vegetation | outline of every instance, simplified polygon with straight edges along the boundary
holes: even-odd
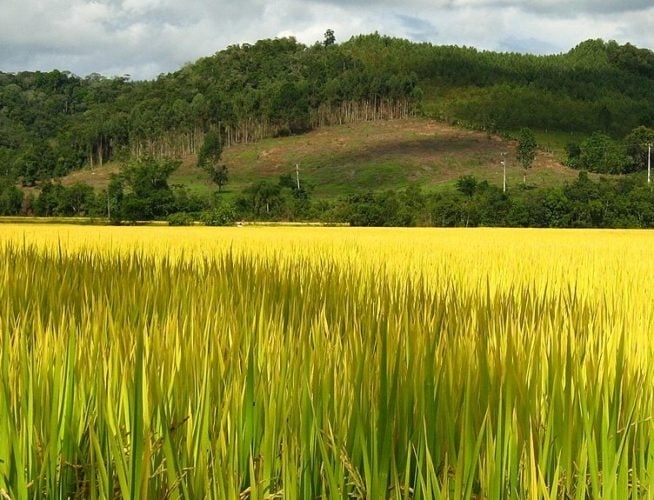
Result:
[[[224,146],[277,135],[301,132],[318,126],[363,120],[410,116],[422,105],[425,113],[447,121],[465,123],[494,132],[529,127],[533,129],[591,133],[598,131],[620,139],[639,126],[654,127],[654,53],[644,49],[598,40],[587,40],[564,55],[542,56],[481,52],[474,49],[413,43],[376,34],[355,37],[342,44],[334,43],[334,33],[327,31],[324,42],[307,47],[291,39],[262,40],[253,45],[233,46],[150,82],[132,82],[124,77],[105,78],[96,74],[82,78],[64,71],[0,74],[0,167],[3,177],[19,178],[26,185],[80,168],[84,164],[97,165],[113,158],[144,155],[177,157],[199,152],[205,132],[217,131]]]
[[[652,489],[652,349],[650,300],[645,292],[654,286],[650,233],[542,232],[536,240],[531,231],[487,230],[453,231],[261,228],[116,228],[4,226],[0,248],[0,493],[10,498],[350,498],[645,498]]]
[[[527,128],[522,128],[519,134],[517,148],[517,159],[518,161],[524,169],[523,183],[526,185],[526,173],[528,169],[532,167],[534,161],[536,156],[537,144],[535,136],[531,130]]]
[[[206,170],[212,180],[218,187],[219,193],[222,188],[228,181],[228,169],[224,164],[220,164],[221,157],[223,148],[220,139],[219,134],[214,131],[209,131],[204,138],[203,144],[198,155],[198,166]]]
[[[0,73],[0,174],[30,187],[38,181],[60,176],[86,165],[100,165],[109,160],[144,156],[177,158],[199,152],[207,132],[214,130],[224,146],[305,131],[313,127],[368,119],[405,117],[415,113],[419,100],[414,72],[402,75],[385,72],[353,56],[347,48],[331,43],[308,47],[290,39],[261,40],[253,45],[235,45],[151,82],[131,82],[125,78],[105,78],[95,74],[84,78],[61,71],[8,74]]]
[[[367,190],[357,194],[344,195],[332,200],[316,198],[312,195],[312,186],[304,180],[301,185],[289,174],[278,176],[276,180],[257,181],[230,199],[220,192],[211,198],[198,197],[182,188],[169,186],[168,177],[177,164],[149,159],[144,159],[127,165],[98,196],[88,185],[78,184],[66,187],[61,184],[45,184],[39,196],[32,200],[21,198],[0,197],[13,211],[6,209],[5,214],[17,213],[21,206],[30,205],[37,216],[84,216],[107,218],[114,224],[152,220],[166,220],[172,225],[187,225],[197,221],[209,225],[230,225],[239,220],[284,221],[320,221],[328,223],[347,223],[357,226],[459,226],[645,228],[654,228],[654,191],[644,177],[593,178],[583,171],[573,180],[549,187],[514,184],[505,193],[500,187],[469,174],[460,176],[452,187],[428,192],[413,182],[403,189],[378,191]]]
[[[504,193],[501,188],[491,185],[486,181],[479,181],[473,176],[462,176],[457,182],[457,190],[427,194],[415,186],[399,191],[390,191],[351,196],[335,209],[340,220],[362,226],[419,226],[472,227],[476,226],[521,227],[650,228],[654,227],[654,193],[650,187],[630,179],[623,179],[616,181],[601,178],[597,181],[592,180],[586,172],[581,172],[575,181],[562,186],[545,189],[515,188]]]
[[[0,498],[425,498],[621,498],[650,496],[653,487],[652,322],[646,291],[654,286],[649,233],[571,231],[469,230],[202,228],[35,227],[7,224],[0,239]],[[329,29],[322,42],[309,47],[285,38],[232,47],[148,83],[63,72],[0,74],[0,215],[99,217],[116,225],[156,219],[174,226],[229,226],[239,220],[343,222],[358,226],[654,227],[654,191],[644,176],[654,135],[654,53],[636,47],[598,40],[584,42],[566,54],[541,57],[418,44],[374,34],[339,43]],[[381,121],[421,114],[462,127],[454,138],[414,129],[409,137]],[[542,182],[544,137],[565,137],[564,162],[550,172],[556,182]],[[500,151],[519,161],[523,178],[512,169],[507,192],[497,186]],[[81,169],[105,179],[97,186],[69,180]],[[330,126],[348,139],[319,143],[308,130],[327,135]],[[180,180],[202,178],[203,190]],[[282,154],[271,144],[294,144]],[[268,170],[252,174],[265,160]]]
[[[220,204],[211,191],[230,191],[224,201],[235,210],[236,216],[286,220],[331,218],[344,212],[337,206],[346,197],[382,196],[384,189],[402,190],[425,174],[411,172],[408,163],[376,157],[364,148],[356,159],[336,153],[334,148],[305,158],[315,169],[304,194],[277,181],[289,171],[285,170],[263,179],[252,170],[257,161],[249,157],[249,167],[239,170],[226,159],[235,147],[331,126],[422,115],[485,132],[491,140],[499,134],[518,139],[517,158],[524,166],[523,185],[540,137],[569,137],[554,153],[572,169],[609,175],[640,173],[647,167],[648,149],[654,138],[654,54],[647,50],[600,40],[587,40],[563,55],[539,56],[486,52],[473,49],[414,43],[377,34],[358,36],[338,45],[333,30],[327,30],[323,41],[308,47],[288,37],[233,46],[150,82],[133,82],[125,77],[79,76],[63,71],[0,74],[0,214],[87,215],[110,217],[113,221],[163,219],[178,211],[196,219]],[[177,161],[195,163],[203,169],[174,183],[175,169],[168,172],[167,186],[138,192],[130,183],[129,168],[94,192],[81,184],[74,187],[58,180],[85,167],[91,175],[110,162],[126,166],[145,161],[171,165]],[[419,139],[410,144],[386,144],[386,150],[422,147]],[[432,162],[447,161],[450,153],[466,144],[456,143]],[[198,189],[188,183],[199,176],[208,181]],[[459,173],[488,180],[479,170]],[[315,185],[319,204],[309,200]],[[448,178],[452,194],[458,176]],[[438,170],[424,163],[418,166],[423,171]],[[479,160],[473,157],[466,160],[473,166]],[[166,199],[156,200],[155,191]],[[540,147],[548,148],[547,138]]]

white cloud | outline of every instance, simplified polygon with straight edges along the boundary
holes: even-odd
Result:
[[[0,71],[67,69],[81,75],[97,72],[109,76],[129,73],[135,78],[151,78],[162,72],[175,71],[185,63],[214,53],[233,43],[252,43],[261,38],[294,36],[301,42],[309,44],[322,39],[326,28],[334,29],[339,43],[356,34],[375,32],[433,43],[474,46],[480,49],[543,52],[564,52],[587,38],[614,39],[621,43],[629,42],[641,47],[654,48],[654,32],[649,25],[654,18],[654,7],[649,0],[633,0],[625,2],[586,0],[411,0],[401,3],[394,0],[217,0],[47,0],[0,0]]]
[[[142,14],[150,10],[161,6],[162,2],[161,0],[124,0],[121,5],[121,10],[131,13],[136,14]]]

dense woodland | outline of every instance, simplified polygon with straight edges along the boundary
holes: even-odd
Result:
[[[111,216],[112,188],[97,194],[82,186],[64,189],[55,179],[77,169],[114,160],[143,167],[157,161],[169,170],[174,159],[199,153],[207,134],[218,138],[221,148],[269,137],[300,133],[326,125],[423,115],[491,133],[506,133],[526,127],[542,131],[574,133],[584,138],[567,146],[567,161],[573,168],[608,174],[634,173],[646,169],[648,144],[654,142],[654,52],[636,47],[598,40],[587,40],[563,55],[539,56],[481,51],[472,48],[415,43],[376,34],[359,36],[338,44],[329,30],[323,41],[307,47],[290,37],[233,46],[151,81],[131,81],[128,76],[106,77],[97,74],[81,77],[65,71],[0,73],[0,213],[84,214]],[[230,209],[240,217],[272,218],[269,201],[265,214],[256,209],[257,190],[284,193],[287,206],[302,205],[302,210],[281,210],[275,218],[324,217],[356,223],[374,223],[370,220],[353,217],[343,207],[361,206],[386,194],[372,193],[307,211],[309,193],[295,193],[282,182],[279,186],[251,186]],[[164,218],[175,212],[213,211],[216,199],[193,200],[184,190],[174,189],[162,205],[144,214],[146,218]],[[470,215],[455,220],[422,215],[419,223],[494,224]],[[112,184],[115,196],[123,192],[125,201],[134,195],[134,181],[126,174]],[[19,188],[34,186],[40,190],[27,194]],[[501,222],[523,225],[525,218]],[[475,197],[464,198],[469,209]],[[136,208],[124,214],[129,219]],[[625,191],[612,185],[611,190]]]

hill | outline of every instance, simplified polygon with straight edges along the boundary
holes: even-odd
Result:
[[[236,217],[272,220],[324,220],[376,225],[529,225],[544,226],[651,227],[654,223],[654,196],[643,180],[648,161],[648,145],[654,144],[654,52],[627,45],[591,39],[561,55],[545,56],[487,52],[465,47],[435,46],[373,34],[354,37],[341,45],[328,40],[306,47],[290,37],[232,46],[147,83],[93,75],[82,78],[64,71],[0,74],[0,214],[87,215],[123,220],[163,219],[178,213],[178,224],[198,216],[223,223]],[[196,167],[197,155],[209,144],[217,145],[230,176],[224,192],[216,196],[208,173]],[[511,137],[535,135],[541,148],[524,184]],[[506,153],[509,190],[505,194],[502,189],[501,153]],[[119,178],[109,181],[123,163],[129,165]],[[603,175],[580,175],[579,170]]]
[[[230,224],[237,220],[276,221],[318,221],[359,225],[412,226],[635,227],[654,227],[654,193],[641,174],[614,176],[592,175],[563,166],[553,154],[540,150],[527,174],[527,185],[522,182],[523,171],[515,159],[516,142],[495,135],[454,127],[430,119],[404,119],[323,127],[305,134],[234,145],[224,151],[222,159],[228,166],[230,181],[222,193],[217,193],[206,171],[198,168],[193,154],[178,162],[145,158],[129,161],[124,169],[118,162],[82,169],[61,178],[60,182],[40,184],[40,192],[21,197],[15,188],[0,193],[0,215],[22,213],[49,216],[84,215],[109,219],[114,222],[166,219],[173,224],[188,224],[198,219],[212,225]],[[508,191],[502,189],[501,158],[507,159]],[[296,164],[300,175],[300,187],[295,176]],[[111,175],[120,171],[121,176],[111,179]]]
[[[495,136],[448,125],[434,120],[412,119],[358,123],[326,127],[300,135],[273,139],[266,139],[250,144],[238,144],[226,149],[223,154],[223,161],[228,166],[230,179],[226,193],[239,193],[252,184],[262,180],[277,181],[280,175],[291,174],[295,180],[295,166],[299,165],[300,181],[311,185],[314,197],[329,198],[371,190],[401,189],[412,183],[419,185],[427,192],[453,186],[458,178],[465,175],[471,175],[495,185],[502,186],[501,154],[506,152],[508,184],[514,186],[522,183],[523,170],[515,160],[515,142]],[[529,184],[541,187],[559,186],[577,177],[578,172],[562,165],[552,154],[540,150],[533,167],[528,173]],[[203,193],[215,189],[204,172],[196,166],[196,157],[191,155],[185,157],[180,167],[171,175],[170,183],[187,186],[192,192]],[[111,173],[118,173],[119,163],[115,163],[76,171],[61,179],[62,183],[69,186],[79,182],[89,183],[99,190],[107,187]]]
[[[182,158],[197,153],[208,130],[217,130],[224,145],[246,144],[264,139],[302,133],[332,125],[422,116],[499,135],[528,126],[534,130],[588,136],[597,131],[619,142],[639,126],[654,127],[654,52],[628,45],[589,39],[563,55],[543,56],[487,52],[465,47],[435,46],[374,34],[355,37],[341,44],[326,43],[306,46],[289,37],[231,46],[151,82],[138,82],[92,75],[83,78],[64,71],[0,73],[0,176],[28,186],[87,166],[98,166],[119,159],[148,155]],[[624,172],[642,168],[642,164],[629,165],[626,156],[604,170]]]

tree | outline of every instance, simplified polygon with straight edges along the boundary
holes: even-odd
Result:
[[[623,146],[615,141],[607,135],[597,132],[586,139],[581,145],[581,151],[579,164],[580,168],[593,172],[613,174],[619,174],[624,173],[631,162],[627,155]]]
[[[606,133],[610,132],[613,121],[613,114],[606,105],[603,105],[598,112],[598,116],[599,122],[602,126],[602,131]]]
[[[206,133],[206,134],[198,155],[198,167],[206,169],[211,168],[220,161],[223,150],[219,135],[214,131],[212,130]]]
[[[624,141],[627,147],[626,151],[632,160],[631,171],[643,170],[647,168],[649,150],[649,146],[654,145],[654,130],[643,126],[639,126],[631,131],[626,137]]]
[[[222,188],[228,181],[228,168],[223,164],[216,169],[212,169],[211,173],[212,177],[212,181],[218,186],[218,191],[221,192]]]
[[[281,189],[279,185],[275,185],[269,181],[265,180],[255,184],[249,189],[252,197],[252,205],[254,214],[268,219],[271,215],[271,211],[274,214],[280,203],[280,197],[279,197]]]
[[[336,40],[335,37],[334,30],[330,29],[327,29],[324,35],[324,38],[323,45],[327,47],[328,46],[334,45]]]
[[[531,167],[536,156],[537,143],[533,132],[528,128],[524,127],[520,131],[518,139],[517,154],[517,159],[524,169],[523,182],[526,186],[526,172]]]
[[[35,214],[38,216],[44,216],[46,217],[59,215],[63,215],[58,208],[61,206],[63,197],[66,189],[59,183],[53,183],[49,181],[42,185],[41,191],[34,205]]]
[[[233,225],[237,219],[237,215],[234,207],[230,204],[225,204],[221,203],[210,211],[204,213],[202,219],[205,225],[210,226],[226,226]]]
[[[31,187],[35,186],[40,174],[40,158],[34,146],[31,146],[24,149],[21,155],[19,155],[14,164],[14,170],[21,178],[21,182],[23,186]]]
[[[24,193],[13,184],[6,184],[0,183],[0,215],[15,215],[19,214],[23,203]]]
[[[78,182],[67,188],[62,192],[57,209],[60,214],[70,216],[89,215],[95,204],[96,199],[93,187],[85,183]]]
[[[457,183],[457,190],[459,191],[467,197],[471,199],[476,190],[477,186],[477,180],[474,176],[470,175],[466,175],[458,178]]]
[[[224,164],[220,164],[221,155],[223,150],[219,135],[214,131],[210,131],[205,136],[203,144],[198,155],[198,166],[203,169],[209,174],[212,181],[217,184],[219,193],[223,187],[228,181],[228,169]]]
[[[175,199],[167,180],[174,170],[178,168],[180,162],[171,160],[158,160],[146,157],[132,162],[124,167],[121,174],[126,186],[131,191],[124,195],[121,206],[124,217],[130,221],[143,220],[150,220],[167,216],[174,211]]]

